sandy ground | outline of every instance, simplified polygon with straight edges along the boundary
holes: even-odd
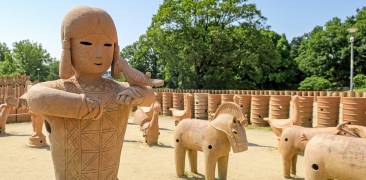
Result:
[[[172,117],[161,117],[159,122],[161,133],[158,146],[149,147],[143,143],[143,138],[138,126],[131,123],[129,123],[126,134],[119,171],[118,179],[129,180],[161,180],[196,179],[204,179],[202,175],[193,175],[187,172],[185,173],[190,177],[179,178],[175,175],[174,152],[174,141],[173,137],[174,133],[174,127]],[[54,179],[53,168],[49,148],[37,149],[30,148],[25,145],[32,129],[30,123],[20,123],[16,124],[7,124],[7,132],[10,134],[6,137],[0,137],[0,180],[47,180]],[[248,140],[250,144],[248,151],[235,154],[231,153],[229,163],[228,180],[273,180],[282,179],[282,164],[279,153],[277,149],[277,142],[272,132],[267,128],[253,129],[248,127],[247,132]],[[298,173],[297,179],[303,179],[303,157],[299,156],[297,165]],[[198,171],[203,174],[203,156],[200,152],[198,155]],[[189,164],[187,159],[186,164],[186,172],[189,168]]]

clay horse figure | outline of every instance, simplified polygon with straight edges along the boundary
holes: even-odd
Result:
[[[0,136],[5,136],[6,134],[5,128],[8,117],[13,108],[17,106],[18,102],[19,101],[15,98],[11,96],[10,96],[6,98],[5,99],[5,103],[0,105]]]
[[[161,106],[159,102],[157,101],[155,101],[152,106],[152,108],[153,110],[151,119],[144,119],[140,125],[140,129],[143,133],[143,137],[144,137],[146,143],[151,146],[152,145],[154,145],[158,143],[158,138],[160,134],[159,129],[159,114],[161,110]]]
[[[176,172],[179,177],[184,176],[185,162],[185,155],[187,150],[192,172],[197,174],[197,151],[201,151],[204,153],[205,171],[205,180],[215,180],[215,171],[216,163],[218,163],[218,174],[220,179],[226,179],[230,148],[235,153],[246,151],[248,147],[245,129],[244,128],[244,124],[246,124],[245,118],[241,111],[239,106],[232,102],[222,103],[217,110],[212,120],[208,121],[195,119],[184,119],[180,121],[176,128],[175,135],[176,146],[175,147],[175,154]]]
[[[59,73],[61,79],[39,83],[29,88],[27,101],[31,112],[44,116],[49,124],[50,130],[49,139],[56,180],[75,179],[117,179],[122,148],[130,110],[134,106],[149,106],[155,101],[154,93],[151,87],[163,84],[162,80],[149,79],[142,73],[130,67],[126,60],[120,60],[117,33],[116,28],[112,19],[108,13],[101,9],[88,7],[75,7],[63,19],[61,28],[62,52],[60,62]],[[115,79],[122,72],[129,85],[123,85],[113,80],[102,76],[111,67],[112,75]]]
[[[147,107],[138,107],[136,111],[134,113],[134,123],[140,126],[140,130],[143,132],[143,136],[145,140],[145,141],[149,146],[157,144],[159,135],[160,135],[159,128],[158,119],[159,121],[159,114],[161,110],[161,106],[159,102],[156,100],[151,106]],[[156,98],[157,94],[158,93],[154,93]]]

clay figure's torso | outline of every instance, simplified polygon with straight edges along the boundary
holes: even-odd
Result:
[[[80,94],[85,94],[87,97],[99,100],[104,108],[101,118],[97,119],[78,119],[54,117],[50,116],[46,117],[52,129],[50,136],[50,140],[52,153],[56,175],[56,179],[65,179],[70,180],[83,179],[104,180],[111,179],[115,180],[117,176],[120,158],[128,117],[130,106],[115,104],[116,94],[126,88],[111,80],[102,79],[99,85],[83,87],[73,78],[66,80],[60,80],[54,81],[56,88],[65,91]]]

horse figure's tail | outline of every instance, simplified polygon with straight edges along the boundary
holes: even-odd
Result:
[[[236,103],[232,102],[226,102],[222,104],[221,104],[216,111],[214,117],[211,119],[215,119],[219,114],[224,113],[228,113],[233,115],[238,120],[243,124],[246,125],[248,124],[248,120],[241,111],[239,106]]]

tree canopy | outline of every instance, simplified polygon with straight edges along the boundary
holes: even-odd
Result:
[[[27,40],[21,40],[23,41],[14,42],[12,50],[7,47],[5,43],[0,43],[0,75],[5,76],[12,76],[20,74],[25,74],[29,76],[31,80],[41,80],[39,81],[58,79],[58,61],[50,56],[50,54],[43,48],[41,44]]]

